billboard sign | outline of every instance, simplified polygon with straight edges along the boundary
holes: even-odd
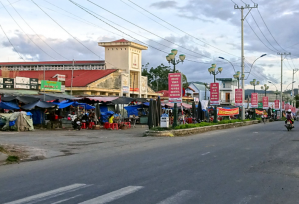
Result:
[[[258,108],[258,93],[251,93],[251,107],[254,108]]]
[[[210,86],[210,105],[220,105],[219,90],[219,83],[211,83]]]
[[[235,106],[242,106],[242,102],[243,94],[242,89],[235,89]]]
[[[57,77],[57,81],[65,81],[65,77],[66,79],[65,75],[62,75],[58,74]]]
[[[15,78],[14,88],[19,89],[25,89],[29,90],[30,89],[37,90],[38,88],[38,79],[36,78],[19,77],[18,77]]]
[[[124,94],[128,94],[129,92],[129,87],[127,86],[123,86],[123,92]]]
[[[279,100],[275,100],[274,103],[275,105],[274,106],[275,110],[279,110],[280,108],[279,104],[280,106],[280,104]]]
[[[263,103],[263,107],[264,109],[268,109],[269,107],[269,100],[267,96],[266,96],[262,98]]]
[[[61,92],[61,82],[56,81],[52,81],[42,80],[41,83],[41,91],[56,92]]]
[[[10,78],[0,78],[0,88],[3,89],[13,89],[14,87],[14,79]]]
[[[180,73],[169,73],[168,76],[168,82],[169,98],[169,102],[175,103],[173,102],[180,103],[182,102],[182,92],[183,94],[182,85],[182,74]]]

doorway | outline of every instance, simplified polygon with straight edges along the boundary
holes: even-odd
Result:
[[[226,102],[230,102],[230,93],[226,93],[226,98],[225,96]]]

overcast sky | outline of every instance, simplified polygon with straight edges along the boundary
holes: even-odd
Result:
[[[150,48],[143,52],[142,64],[150,63],[150,67],[156,67],[162,63],[167,64],[165,57],[173,48],[186,55],[186,61],[176,67],[187,76],[189,81],[211,82],[213,78],[207,70],[213,62],[219,67],[223,67],[223,72],[216,77],[232,77],[234,71],[241,71],[241,11],[234,8],[234,3],[230,0],[168,0],[164,1],[152,0],[145,1],[141,0],[73,0],[74,3],[68,0],[0,0],[0,24],[3,30],[0,30],[0,62],[23,61],[18,53],[27,61],[66,60],[93,60],[104,59],[104,49],[98,46],[96,42],[117,40],[123,38],[145,45]],[[256,0],[259,9],[253,9],[244,22],[245,53],[246,63],[245,71],[249,71],[252,63],[263,54],[268,55],[256,61],[249,76],[246,73],[246,88],[250,88],[249,81],[255,78],[263,84],[271,79],[280,90],[280,57],[276,52],[291,52],[292,56],[287,56],[284,62],[283,81],[285,89],[292,79],[292,70],[299,67],[299,54],[298,50],[299,42],[299,29],[298,25],[299,1],[291,0]],[[299,82],[299,71],[295,76],[295,86],[297,89]],[[219,59],[219,55],[232,62],[234,66]],[[245,5],[242,1],[233,0],[240,7]],[[252,1],[244,0],[246,4],[254,5]],[[87,12],[73,4],[78,4],[84,8]],[[274,86],[270,84],[270,89],[275,90]],[[244,12],[246,15],[249,10],[245,8]],[[14,47],[14,49],[7,38],[9,38]]]

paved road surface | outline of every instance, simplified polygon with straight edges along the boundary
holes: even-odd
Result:
[[[130,147],[115,147],[109,150],[99,150],[76,155],[55,158],[0,167],[0,203],[19,204],[30,203],[47,204],[70,203],[99,204],[103,203],[122,204],[229,204],[245,204],[249,203],[260,204],[274,203],[293,204],[299,202],[299,155],[299,126],[290,132],[286,131],[282,122],[270,123],[211,132],[182,138],[168,138],[153,140],[149,143],[137,144]]]

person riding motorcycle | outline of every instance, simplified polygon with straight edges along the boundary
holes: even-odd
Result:
[[[294,118],[292,114],[291,109],[288,109],[286,113],[286,116],[285,125],[289,119],[290,121],[291,119],[291,123],[294,128]]]

